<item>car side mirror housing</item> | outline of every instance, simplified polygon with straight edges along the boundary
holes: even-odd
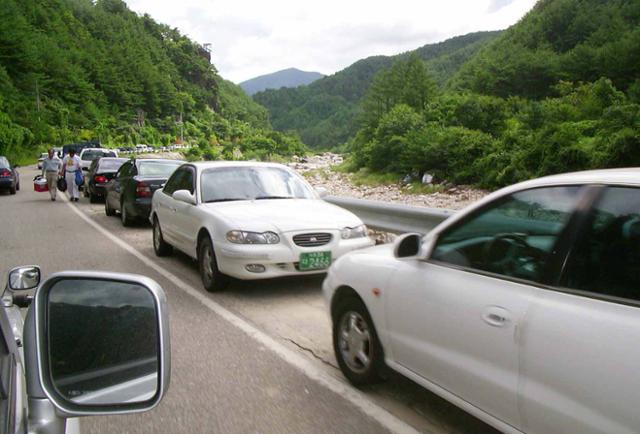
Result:
[[[167,302],[162,288],[154,281],[144,276],[116,273],[92,272],[62,272],[50,276],[36,291],[34,305],[36,355],[41,389],[61,414],[67,417],[139,412],[154,408],[161,400],[168,389],[170,378],[170,347]]]
[[[195,197],[187,190],[178,190],[174,192],[172,196],[175,200],[184,202],[193,205],[197,204],[196,203]]]
[[[39,285],[41,277],[40,267],[33,265],[35,266],[25,266],[13,268],[8,275],[8,287],[12,290],[27,290],[35,288]]]
[[[419,255],[421,249],[422,239],[422,235],[417,233],[408,233],[400,236],[395,240],[394,245],[394,256],[397,258],[402,258],[413,257]]]
[[[319,197],[322,198],[326,197],[328,195],[328,191],[326,188],[322,187],[316,187],[315,190]]]

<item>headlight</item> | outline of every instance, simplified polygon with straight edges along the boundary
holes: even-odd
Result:
[[[227,240],[233,243],[240,244],[276,244],[280,242],[279,236],[275,233],[270,231],[262,233],[243,231],[233,230],[228,232],[226,236]]]
[[[348,239],[359,238],[367,236],[367,229],[366,225],[362,225],[351,228],[346,227],[341,230],[341,239]]]

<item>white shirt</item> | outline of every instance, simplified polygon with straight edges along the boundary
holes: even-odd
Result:
[[[78,170],[81,170],[81,162],[80,158],[76,155],[75,154],[72,158],[70,155],[67,155],[63,158],[62,163],[64,168],[66,172],[72,173]]]

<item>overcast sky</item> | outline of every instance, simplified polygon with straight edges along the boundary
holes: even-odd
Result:
[[[212,61],[222,77],[237,83],[261,75],[292,67],[310,71],[316,71],[329,75],[346,67],[358,60],[373,55],[392,55],[473,31],[503,29],[515,23],[535,5],[535,0],[327,0],[313,2],[300,0],[125,0],[131,9],[141,14],[148,13],[157,21],[174,27],[198,42],[212,44]]]

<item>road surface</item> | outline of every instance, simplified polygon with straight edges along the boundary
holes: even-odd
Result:
[[[44,276],[63,270],[100,270],[143,274],[157,281],[164,289],[169,300],[172,354],[172,375],[170,389],[161,404],[151,412],[135,415],[82,418],[81,427],[87,433],[373,433],[399,432],[462,433],[495,433],[493,429],[405,378],[395,375],[383,384],[358,390],[349,385],[338,370],[332,350],[330,324],[321,294],[322,277],[287,279],[262,282],[234,282],[224,293],[208,294],[202,287],[195,262],[179,252],[168,258],[157,258],[153,252],[150,226],[144,222],[132,228],[124,228],[118,218],[105,216],[103,204],[90,204],[86,198],[72,204],[61,194],[56,202],[50,202],[48,193],[34,193],[29,182],[37,172],[34,168],[21,168],[22,190],[15,196],[0,192],[0,209],[2,214],[0,271],[26,264],[40,264]]]

